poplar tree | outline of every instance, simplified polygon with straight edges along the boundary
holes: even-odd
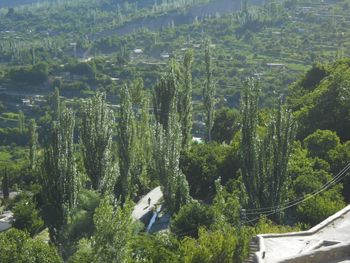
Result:
[[[74,145],[73,140],[74,126],[75,124],[73,111],[69,109],[64,109],[61,113],[57,122],[54,122],[51,129],[51,139],[48,146],[44,152],[44,158],[42,168],[41,184],[42,188],[44,218],[48,227],[51,241],[57,245],[60,243],[63,226],[66,224],[70,210],[75,207],[78,188],[76,167],[74,155]]]
[[[118,174],[117,168],[113,160],[112,151],[113,121],[113,112],[110,110],[106,101],[106,95],[103,93],[97,93],[95,96],[87,100],[82,107],[82,122],[81,133],[82,153],[84,165],[87,173],[90,179],[92,188],[103,193],[112,191]]]
[[[150,182],[149,170],[152,165],[152,138],[153,134],[151,128],[151,117],[149,113],[149,101],[148,97],[144,96],[141,102],[141,111],[137,123],[136,128],[135,159],[133,172],[138,176],[141,186],[149,186]]]
[[[25,118],[24,113],[20,110],[19,109],[18,118],[18,123],[19,133],[22,134],[23,134],[24,130],[24,124]]]
[[[186,204],[189,200],[189,187],[185,176],[182,172],[179,166],[180,153],[181,149],[181,133],[180,126],[177,120],[177,118],[174,107],[170,114],[168,130],[165,130],[161,124],[156,124],[155,131],[154,150],[155,170],[159,178],[164,197],[165,204],[171,213],[175,213],[180,209],[181,205]]]
[[[183,65],[183,85],[180,97],[180,103],[178,113],[179,111],[181,125],[182,135],[182,148],[187,149],[191,141],[192,135],[191,137],[192,123],[192,74],[191,70],[193,61],[193,50],[188,50],[185,55]]]
[[[262,206],[278,207],[286,200],[289,180],[287,168],[292,147],[292,143],[295,137],[296,127],[290,111],[286,110],[282,105],[282,101],[280,97],[271,114],[266,133],[260,147],[260,155],[259,174],[261,174],[263,179],[262,183],[266,189],[261,191],[261,200],[260,202]]]
[[[295,125],[292,119],[291,113],[283,108],[280,98],[272,112],[264,134],[259,136],[257,132],[258,126],[258,113],[259,91],[258,85],[253,81],[249,81],[243,94],[241,102],[242,106],[242,136],[241,147],[242,169],[242,175],[249,199],[249,208],[274,207],[278,207],[285,201],[289,179],[287,169],[288,162],[291,150],[291,146],[295,135]]]
[[[179,89],[179,84],[180,74],[179,67],[174,58],[170,62],[170,66],[169,70],[165,75],[161,77],[160,81],[155,85],[153,97],[154,109],[154,113],[156,122],[161,124],[164,129],[168,130],[168,125],[171,108],[175,104],[177,108],[178,101]]]
[[[210,141],[212,140],[211,132],[213,127],[214,122],[215,92],[215,86],[213,82],[212,73],[212,62],[210,46],[211,43],[210,40],[206,40],[205,45],[205,53],[204,57],[205,57],[206,79],[203,90],[203,102],[205,110],[205,120],[206,126],[207,140]]]
[[[57,121],[59,118],[61,111],[61,103],[59,89],[56,87],[53,95],[52,96],[51,101],[52,99],[53,116],[53,120]]]
[[[249,79],[246,84],[245,89],[241,97],[242,124],[241,133],[241,148],[242,170],[242,176],[249,199],[249,207],[259,207],[256,195],[258,191],[258,145],[257,138],[258,116],[259,88],[256,82],[255,84],[253,80]]]
[[[91,262],[96,263],[102,263],[106,262],[113,263],[122,263],[130,262],[131,250],[131,244],[134,228],[131,215],[133,207],[132,203],[128,201],[123,205],[123,209],[120,205],[114,205],[113,199],[109,196],[105,196],[102,200],[94,215],[95,234],[92,238],[92,252]]]
[[[121,198],[123,204],[127,198],[135,187],[134,183],[138,180],[135,178],[135,174],[132,173],[135,159],[135,137],[136,135],[135,118],[132,105],[131,97],[127,86],[125,85],[121,88],[120,95],[119,119],[118,128],[118,146],[119,160],[120,176],[116,186],[116,192]]]
[[[29,125],[29,155],[30,169],[32,172],[35,168],[36,166],[36,162],[37,152],[36,154],[38,141],[37,127],[36,123],[34,119],[31,119]]]

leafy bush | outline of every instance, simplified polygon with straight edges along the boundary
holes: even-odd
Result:
[[[298,217],[303,223],[306,223],[311,225],[315,225],[319,223],[323,220],[335,213],[341,209],[345,206],[342,195],[341,196],[342,186],[338,185],[331,189],[326,191],[321,194],[311,198],[301,204],[297,207],[297,211]]]
[[[0,248],[1,262],[4,263],[38,263],[36,262],[45,263],[59,263],[63,262],[59,256],[55,248],[47,244],[42,241],[30,238],[25,232],[15,229],[11,229],[3,233],[0,233]]]
[[[15,206],[14,211],[13,209],[14,216],[15,222],[14,220],[13,226],[18,229],[27,231],[30,235],[31,236],[33,236],[39,232],[42,228],[44,224],[43,220],[40,218],[39,213],[34,202],[33,203],[32,198],[27,197],[19,201]]]
[[[198,237],[198,233],[199,227],[204,226],[208,227],[215,222],[215,216],[213,211],[210,206],[201,204],[198,202],[193,202],[186,205],[182,206],[180,210],[177,214],[173,220],[171,224],[171,231],[179,237],[189,236],[194,237]]]

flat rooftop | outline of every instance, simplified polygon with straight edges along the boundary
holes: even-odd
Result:
[[[265,254],[261,262],[272,263],[282,262],[283,260],[295,257],[327,247],[331,247],[333,245],[345,243],[350,241],[350,206],[348,206],[308,231],[282,234],[260,235],[260,250],[264,250]],[[350,257],[333,262],[350,262]]]

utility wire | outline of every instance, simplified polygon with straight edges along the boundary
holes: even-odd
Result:
[[[346,174],[350,169],[350,161],[333,179],[324,184],[321,188],[301,197],[294,200],[286,203],[281,206],[262,208],[260,209],[270,209],[267,211],[259,212],[258,209],[251,209],[251,210],[247,209],[248,213],[245,215],[259,215],[258,217],[241,222],[240,226],[252,223],[260,219],[260,214],[264,214],[267,218],[268,217],[276,213],[280,212],[304,202],[321,193],[336,183],[340,182],[344,178],[348,175]],[[175,231],[170,233],[178,235],[182,235],[191,234],[199,229],[195,228],[190,230],[184,231]],[[211,223],[213,219],[206,221],[200,223]],[[251,212],[252,210],[257,211],[255,213]]]
[[[277,206],[266,207],[262,208],[250,209],[246,209],[244,210],[248,213],[247,214],[262,213],[267,213],[275,210],[281,207],[281,206],[285,206],[293,203],[298,202],[305,198],[307,196],[312,195],[315,193],[317,193],[324,188],[326,188],[327,189],[330,184],[333,184],[333,182],[338,180],[338,178],[342,177],[350,168],[350,163],[348,163],[333,179],[324,184],[321,188],[303,196],[298,198],[294,200],[289,201],[281,205]]]
[[[346,175],[342,177],[338,177],[338,179],[330,181],[331,184],[323,188],[312,194],[307,195],[306,197],[299,201],[295,203],[282,207],[279,208],[272,211],[267,214],[264,215],[267,216],[267,217],[274,214],[292,207],[297,205],[308,200],[309,199],[315,196],[328,189],[328,187],[335,183],[337,183],[341,181]],[[243,224],[251,223],[260,219],[260,216],[253,219],[245,221]],[[342,169],[344,170],[343,174],[350,169],[349,164],[348,164],[346,170]]]

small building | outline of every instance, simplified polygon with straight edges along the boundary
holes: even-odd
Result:
[[[307,263],[350,262],[350,205],[343,209],[328,218],[319,224],[307,231],[278,234],[266,234],[258,235],[254,241],[256,245],[250,247],[257,247],[257,251],[254,255],[253,262],[262,263]]]

